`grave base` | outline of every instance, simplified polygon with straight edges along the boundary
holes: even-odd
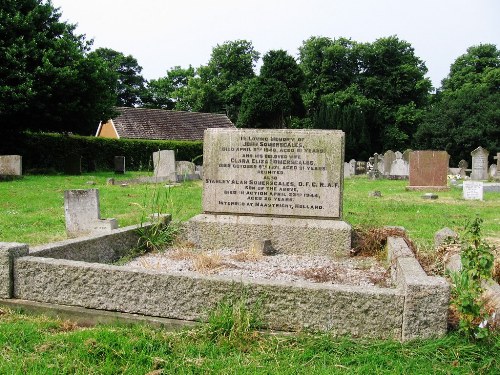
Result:
[[[186,239],[202,249],[212,249],[231,248],[245,250],[249,250],[253,241],[258,240],[270,239],[274,248],[280,253],[288,254],[321,255],[335,257],[347,257],[351,248],[351,226],[344,221],[295,218],[265,217],[228,215],[200,214],[189,220],[186,224]]]
[[[406,190],[411,191],[449,191],[451,187],[447,186],[406,186]]]

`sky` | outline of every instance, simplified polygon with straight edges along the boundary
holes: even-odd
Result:
[[[276,0],[177,0],[52,0],[53,5],[61,9],[62,15],[61,20],[78,25],[76,32],[94,40],[94,48],[107,47],[134,57],[143,69],[142,74],[148,80],[164,77],[168,69],[177,66],[185,67],[205,65],[209,61],[212,48],[227,41],[242,39],[251,41],[254,48],[262,56],[270,50],[283,49],[293,56],[298,58],[298,49],[310,36],[323,36],[333,38],[346,37],[358,42],[372,42],[379,38],[393,35],[410,43],[418,57],[426,63],[429,77],[436,89],[449,72],[450,65],[471,46],[489,42],[500,48],[500,0]]]

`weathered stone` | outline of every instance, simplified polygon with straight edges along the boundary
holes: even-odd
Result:
[[[380,191],[373,191],[369,193],[369,196],[372,197],[382,197],[382,195]]]
[[[100,218],[99,197],[98,189],[89,189],[85,190],[66,190],[64,193],[64,201],[66,225],[66,232],[69,237],[75,237],[89,234],[95,232],[108,232],[118,227],[117,219],[111,219],[103,220]]]
[[[0,155],[0,175],[7,176],[22,176],[22,156],[18,155]]]
[[[196,173],[196,167],[194,163],[187,161],[179,161],[175,163],[176,167],[177,181],[185,181],[199,179],[199,174]]]
[[[295,217],[342,218],[342,200],[344,133],[340,131],[314,130],[263,130],[247,129],[241,130],[209,129],[205,132],[204,151],[204,169],[203,208],[205,213],[244,214]]]
[[[466,200],[483,200],[483,182],[479,181],[464,181],[463,184],[463,198]]]
[[[436,248],[442,245],[451,240],[453,240],[458,239],[458,235],[456,232],[451,229],[447,227],[445,227],[435,233],[434,238],[434,244],[435,248]]]
[[[109,178],[106,180],[106,184],[109,185],[114,185],[115,183],[115,179],[113,178]]]
[[[252,242],[251,251],[256,252],[254,253],[261,254],[267,256],[274,255],[278,252],[276,250],[272,245],[272,244],[271,240],[267,239],[263,240],[256,240]]]
[[[408,188],[416,190],[422,189],[443,190],[447,190],[447,175],[449,167],[449,154],[445,151],[414,151],[410,153],[410,167],[409,184]]]
[[[153,153],[154,177],[165,178],[171,181],[176,181],[175,154],[173,150],[162,150]]]
[[[114,170],[115,174],[124,174],[126,170],[125,169],[125,156],[115,156],[114,159]]]
[[[422,195],[422,199],[431,200],[433,200],[438,199],[438,195],[433,193],[426,193]]]
[[[363,161],[356,161],[355,171],[355,175],[362,175],[366,174],[367,170],[367,163]]]
[[[384,157],[384,174],[386,175],[390,175],[392,164],[396,159],[395,153],[391,150],[389,150],[385,152]]]
[[[477,147],[474,151],[471,152],[472,160],[472,171],[470,176],[472,180],[488,180],[488,161],[489,151],[481,147]]]

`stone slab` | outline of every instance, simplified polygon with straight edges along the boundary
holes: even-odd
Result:
[[[447,177],[449,166],[449,154],[445,151],[414,151],[410,153],[409,159],[410,161],[409,170],[409,187],[447,187]]]
[[[471,152],[472,160],[472,171],[470,177],[473,180],[488,180],[488,161],[489,151],[481,147],[477,147],[474,151]]]
[[[100,218],[99,193],[98,189],[77,189],[73,190],[66,190],[64,193],[64,203],[66,227],[67,236],[74,237],[87,234],[91,232],[95,224]]]
[[[22,176],[22,156],[18,155],[0,155],[0,175],[7,176]]]
[[[125,156],[115,156],[114,159],[114,172],[117,174],[124,174],[126,170],[125,163]]]
[[[342,201],[344,150],[344,132],[335,130],[299,130],[287,129],[269,130],[247,129],[239,130],[217,129],[209,129],[205,131],[204,150],[203,209],[205,213],[222,214],[325,218],[340,219],[342,215]]]
[[[351,246],[351,226],[343,221],[331,220],[313,220],[298,218],[261,217],[250,216],[218,215],[202,214],[196,216],[186,223],[186,232],[187,240],[194,243],[200,248],[211,249],[233,248],[237,249],[248,250],[254,240],[270,239],[273,246],[279,253],[290,254],[324,255],[338,257],[348,256]]]

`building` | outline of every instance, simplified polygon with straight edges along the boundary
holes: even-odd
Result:
[[[105,122],[101,122],[98,127],[96,134],[97,137],[101,137],[119,139],[123,138],[128,139],[163,140],[203,140],[204,130],[210,128],[236,128],[226,115],[218,114],[176,111],[156,109],[120,107],[115,109],[119,114],[118,116]]]

